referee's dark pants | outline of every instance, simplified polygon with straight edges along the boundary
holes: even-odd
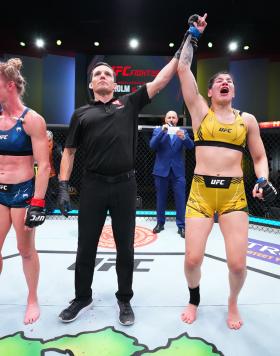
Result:
[[[116,269],[118,280],[118,290],[116,294],[117,299],[124,302],[128,302],[133,296],[132,283],[133,279],[134,253],[135,218],[136,206],[136,182],[134,172],[130,172],[113,178],[90,173],[86,173],[83,178],[80,199],[80,203],[78,221],[78,245],[75,269],[75,291],[77,300],[85,300],[92,296],[92,291],[91,287],[93,278],[97,248],[102,229],[104,225],[108,209],[111,216],[112,222],[112,228],[117,251],[116,265]]]

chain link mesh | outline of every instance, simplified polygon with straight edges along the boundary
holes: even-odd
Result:
[[[141,202],[141,206],[138,206],[144,216],[147,212],[146,220],[155,220],[155,215],[147,216],[156,210],[156,195],[154,181],[152,173],[155,157],[155,153],[149,148],[149,143],[153,130],[156,126],[139,126],[138,133],[138,145],[136,159],[136,175],[138,190],[137,194]],[[251,193],[255,183],[256,177],[254,172],[252,158],[246,148],[243,160],[243,166],[245,181],[245,186],[250,215],[257,218],[265,219],[269,219],[280,223],[280,199],[276,200],[272,205],[268,205],[253,198]],[[279,190],[280,182],[280,151],[279,147],[280,133],[280,129],[263,129],[261,132],[269,163],[270,175],[270,179],[274,186]],[[73,171],[70,180],[70,186],[71,206],[73,210],[78,210],[79,206],[79,199],[80,183],[83,171],[84,161],[82,152],[78,149],[75,156]],[[49,125],[48,129],[52,131],[54,136],[54,141],[53,158],[55,171],[58,177],[60,163],[68,128],[67,126],[53,125]],[[57,210],[57,193],[58,181],[57,177],[53,177],[50,182],[46,197],[47,209],[50,219],[58,219],[62,217]],[[188,195],[190,189],[195,163],[195,159],[194,150],[186,150],[183,152],[186,165],[186,190],[185,194]],[[279,230],[259,222],[256,224],[252,224],[250,228],[279,234]],[[169,188],[166,211],[174,211],[175,207],[172,191]],[[189,135],[192,137],[192,130],[188,128]],[[167,219],[174,219],[171,215]]]

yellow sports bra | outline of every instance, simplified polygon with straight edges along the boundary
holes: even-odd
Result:
[[[210,108],[207,114],[201,123],[197,131],[194,132],[194,136],[195,146],[213,146],[224,147],[237,150],[243,152],[246,145],[247,128],[244,120],[241,115],[242,113],[234,109],[233,111],[235,115],[235,121],[231,124],[227,124],[219,122],[215,114],[211,108]]]

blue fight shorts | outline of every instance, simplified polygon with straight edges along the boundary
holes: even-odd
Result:
[[[17,184],[10,184],[0,183],[0,204],[6,206],[10,208],[25,208],[29,205],[28,202],[32,197],[34,193],[34,186],[35,186],[34,182],[35,182],[33,177],[31,180]]]

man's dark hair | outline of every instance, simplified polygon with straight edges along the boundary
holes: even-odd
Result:
[[[225,70],[224,71],[220,71],[216,73],[209,79],[208,84],[208,89],[211,89],[214,83],[214,82],[218,76],[223,75],[221,74],[226,74],[230,76],[231,77],[233,82],[234,82],[234,78],[233,78],[232,74]]]
[[[106,66],[111,69],[113,73],[114,81],[115,82],[117,81],[116,74],[114,70],[108,63],[104,62],[99,62],[97,63],[93,66],[91,70],[90,80],[91,82],[92,78],[93,70],[98,67],[104,65],[102,66]]]

